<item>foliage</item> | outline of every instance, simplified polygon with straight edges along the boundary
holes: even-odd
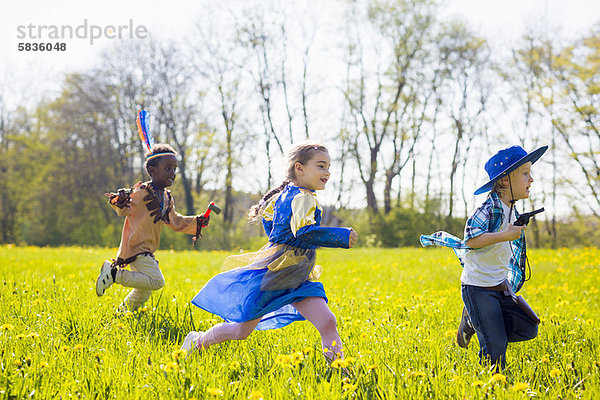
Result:
[[[413,398],[592,399],[600,397],[599,320],[600,250],[592,248],[530,251],[533,275],[522,292],[543,320],[536,340],[509,344],[507,369],[496,375],[478,364],[476,337],[468,350],[460,349],[454,341],[462,304],[458,282],[460,266],[449,249],[395,249],[321,250],[318,262],[324,266],[323,282],[342,337],[349,375],[341,375],[340,362],[328,367],[320,352],[320,339],[315,329],[308,322],[296,323],[277,331],[254,332],[247,340],[214,346],[202,354],[185,355],[177,351],[188,330],[206,330],[220,319],[190,305],[189,301],[206,280],[218,272],[227,252],[158,252],[167,283],[139,313],[114,316],[114,311],[129,289],[113,285],[102,299],[96,297],[93,286],[101,261],[115,253],[114,249],[58,248],[54,249],[2,247],[0,256],[0,398],[129,398],[235,399],[340,398],[380,399]]]
[[[389,214],[382,216],[378,214],[373,215],[366,210],[359,211],[351,210],[337,213],[343,217],[344,225],[351,226],[359,233],[359,246],[372,247],[395,247],[420,246],[419,238],[421,234],[433,233],[434,231],[445,230],[459,237],[463,236],[465,220],[458,218],[449,219],[434,213],[428,213],[418,210],[407,208],[393,208]]]

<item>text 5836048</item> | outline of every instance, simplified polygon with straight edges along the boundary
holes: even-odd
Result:
[[[20,42],[22,43],[18,43],[18,51],[33,51],[37,52],[54,51],[66,51],[66,43],[62,42],[54,42],[56,43],[48,42],[44,42],[40,43],[36,42],[31,43],[27,42],[26,43]]]

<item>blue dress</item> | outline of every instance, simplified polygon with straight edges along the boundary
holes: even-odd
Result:
[[[210,279],[192,300],[193,304],[211,313],[218,315],[228,322],[242,322],[262,318],[255,329],[262,330],[281,328],[295,321],[305,320],[291,304],[308,297],[321,297],[327,300],[322,283],[315,281],[321,273],[321,266],[315,265],[316,247],[341,247],[348,248],[350,228],[320,227],[322,208],[317,200],[315,192],[289,184],[280,193],[270,200],[263,212],[263,226],[270,241],[257,252],[231,256],[226,259],[221,273]]]

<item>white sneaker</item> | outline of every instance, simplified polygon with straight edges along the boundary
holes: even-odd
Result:
[[[96,290],[97,296],[101,296],[105,293],[106,289],[110,287],[114,282],[111,272],[112,268],[111,269],[112,261],[106,260],[103,264],[99,275],[96,284]]]
[[[191,332],[187,334],[181,347],[181,350],[185,350],[188,354],[193,350],[197,348],[197,341],[199,338],[204,332],[202,331],[191,331]]]

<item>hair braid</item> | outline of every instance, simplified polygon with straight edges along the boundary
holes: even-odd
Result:
[[[280,192],[290,183],[291,183],[291,179],[287,178],[281,183],[281,185],[267,192],[262,198],[259,202],[251,207],[248,215],[250,220],[253,221],[257,221],[262,214],[262,212],[267,205],[269,200],[275,195]]]

